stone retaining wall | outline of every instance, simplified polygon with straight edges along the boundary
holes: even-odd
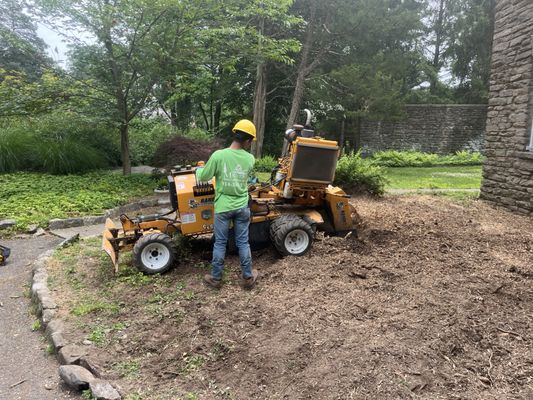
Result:
[[[533,215],[533,149],[528,148],[532,128],[533,102],[533,0],[498,0],[496,6],[495,24],[490,89],[490,94],[485,142],[485,154],[487,158],[483,171],[483,180],[481,192],[481,198],[523,214]]]
[[[360,131],[360,146],[372,152],[380,150],[415,150],[434,153],[447,154],[462,150],[481,151],[487,113],[487,105],[461,105],[450,104],[446,105],[405,105],[405,118],[395,122],[362,120]]]

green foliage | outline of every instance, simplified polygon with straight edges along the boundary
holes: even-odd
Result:
[[[371,162],[370,160],[361,158],[360,153],[352,153],[341,156],[338,162],[335,177],[335,184],[339,185],[345,190],[350,192],[367,193],[378,196],[384,195],[384,188],[386,183],[385,172],[383,168]]]
[[[34,79],[40,75],[43,67],[51,63],[46,54],[44,41],[38,36],[36,23],[27,12],[27,8],[21,5],[20,1],[14,0],[1,0],[0,5],[0,69],[4,69],[10,71],[22,71]]]
[[[483,162],[483,156],[478,152],[459,151],[454,154],[444,155],[414,151],[406,151],[389,150],[376,152],[371,159],[375,164],[386,167],[419,167],[442,166],[465,165],[481,165]]]
[[[259,172],[266,172],[270,173],[274,167],[278,166],[278,160],[270,155],[267,155],[255,160],[254,171]]]
[[[42,327],[41,321],[38,319],[32,323],[31,330],[33,331],[37,331],[41,329]]]
[[[90,389],[86,389],[81,392],[81,396],[83,400],[96,400],[96,399],[92,394],[91,390]]]
[[[30,224],[38,224],[42,227],[46,227],[49,219],[100,214],[104,210],[126,203],[130,200],[151,194],[155,186],[155,181],[148,175],[136,174],[126,177],[113,173],[91,173],[83,175],[75,175],[61,176],[33,173],[0,174],[0,217],[5,218],[14,218],[17,222],[16,229],[21,230],[25,228]]]
[[[131,143],[130,148],[132,165],[152,165],[153,161],[153,156],[159,145],[172,136],[176,134],[175,129],[170,124],[162,122],[158,120],[145,120],[137,119],[132,125],[130,129],[130,137]]]
[[[72,314],[76,316],[82,316],[86,315],[90,313],[94,313],[105,312],[110,314],[114,314],[118,313],[119,309],[118,305],[100,301],[86,301],[79,304],[72,309]]]
[[[87,339],[97,345],[101,345],[105,342],[106,338],[106,334],[104,328],[100,326],[96,326],[87,337]]]
[[[90,170],[103,168],[113,164],[117,157],[117,149],[108,127],[72,113],[62,113],[58,112],[27,119],[17,118],[4,121],[0,128],[0,172],[11,172],[20,170],[48,172],[54,174],[80,173]]]
[[[127,379],[133,379],[139,377],[140,373],[140,362],[136,360],[128,360],[124,361],[118,362],[113,365],[113,369],[117,372],[123,377]]]

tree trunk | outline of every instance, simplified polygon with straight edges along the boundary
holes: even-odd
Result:
[[[131,174],[131,165],[129,145],[129,134],[128,129],[129,127],[127,123],[121,123],[119,127],[121,142],[121,152],[123,171],[123,175],[127,175]]]
[[[435,47],[434,56],[432,61],[432,65],[434,68],[435,76],[430,77],[430,93],[435,95],[439,77],[438,79],[438,75],[440,71],[441,57],[441,48],[443,40],[444,20],[444,15],[446,0],[440,0],[439,5],[439,10],[437,20],[435,27]]]
[[[213,130],[215,135],[218,135],[220,132],[220,122],[222,110],[222,101],[217,99],[216,103],[214,115],[214,121]]]
[[[340,137],[339,142],[340,154],[342,154],[344,148],[345,136],[345,123],[346,119],[344,116],[341,122]]]
[[[266,107],[267,87],[267,68],[266,63],[260,63],[257,67],[253,106],[253,121],[256,128],[256,140],[252,144],[251,153],[257,158],[261,158],[264,140]]]
[[[206,124],[206,131],[209,131],[210,129],[209,120],[205,111],[201,103],[199,103],[199,107],[203,116],[205,124]]]
[[[297,121],[305,90],[305,81],[307,77],[312,71],[313,67],[309,62],[309,57],[313,42],[313,24],[315,23],[316,9],[316,5],[313,1],[310,5],[311,9],[310,17],[308,22],[304,41],[302,46],[301,59],[299,64],[296,82],[292,100],[291,109],[287,123],[286,129],[290,129]],[[288,146],[288,142],[285,139],[283,145],[282,155],[286,154]]]

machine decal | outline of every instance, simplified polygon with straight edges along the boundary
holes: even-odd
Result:
[[[185,214],[180,214],[180,216],[182,224],[188,224],[195,223],[196,221],[196,215],[193,213],[183,213]]]
[[[198,201],[194,199],[189,199],[189,200],[188,204],[190,209],[194,209],[198,207],[205,206],[210,206],[214,204],[214,198],[205,198]]]
[[[176,184],[176,188],[177,190],[181,190],[185,189],[186,185],[185,187],[185,183],[181,182],[177,183]]]

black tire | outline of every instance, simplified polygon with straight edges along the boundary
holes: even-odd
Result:
[[[309,251],[312,246],[314,235],[314,230],[311,225],[299,216],[292,214],[285,214],[272,221],[270,228],[270,237],[272,242],[281,255],[286,256],[290,255],[299,256],[303,256]],[[299,245],[296,243],[292,249],[290,245],[292,236],[296,236]]]
[[[139,271],[149,275],[165,272],[171,268],[176,260],[177,256],[177,249],[175,244],[172,240],[170,236],[160,233],[146,234],[136,242],[133,249],[133,256],[134,264]]]

